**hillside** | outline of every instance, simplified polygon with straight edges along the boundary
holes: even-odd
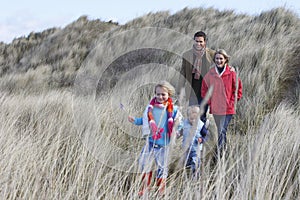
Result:
[[[98,43],[121,32],[144,27],[159,27],[176,31],[190,37],[198,30],[204,30],[209,36],[209,46],[214,49],[223,48],[232,54],[232,65],[240,66],[245,73],[259,75],[264,81],[266,91],[272,92],[270,96],[275,97],[272,104],[280,102],[284,98],[288,97],[294,103],[299,99],[296,92],[298,83],[299,65],[299,18],[294,14],[284,9],[280,8],[263,13],[257,16],[237,15],[232,11],[221,11],[210,9],[199,9],[185,9],[173,15],[169,15],[169,12],[152,13],[134,20],[122,26],[114,23],[97,20],[88,20],[85,15],[62,29],[52,28],[39,33],[32,33],[26,37],[17,38],[10,44],[0,44],[0,74],[2,78],[9,77],[1,86],[2,90],[12,92],[29,88],[40,91],[38,81],[42,80],[45,90],[72,86],[77,72],[88,54],[93,50]],[[250,95],[255,95],[258,85],[252,80],[245,79],[245,84],[251,85]],[[269,89],[272,77],[276,80],[276,85]],[[274,70],[273,63],[282,67]],[[11,76],[18,76],[22,77],[22,81]],[[132,62],[139,62],[135,57]],[[119,45],[127,45],[125,41]],[[276,88],[276,92],[271,90]]]
[[[32,73],[35,71],[41,71],[41,73],[37,72],[37,76],[45,81],[45,84],[49,86],[49,88],[59,88],[69,86],[73,84],[75,74],[88,53],[93,47],[95,40],[100,37],[104,33],[118,26],[117,24],[109,22],[103,22],[99,20],[95,20],[89,21],[86,16],[82,16],[76,21],[68,25],[64,29],[52,28],[39,33],[35,33],[33,32],[26,37],[18,38],[14,39],[11,44],[1,44],[0,46],[1,58],[0,56],[1,75],[2,77],[6,75],[17,74],[22,76],[30,71]],[[35,83],[26,82],[31,86]],[[18,90],[18,86],[15,88],[10,88]]]
[[[230,64],[235,67],[243,83],[243,98],[238,102],[237,112],[228,130],[228,143],[229,149],[227,158],[217,163],[213,160],[213,152],[216,142],[216,128],[213,122],[209,129],[211,133],[209,140],[204,146],[201,181],[192,182],[187,180],[186,173],[178,161],[182,153],[179,141],[173,144],[171,154],[170,175],[167,184],[167,199],[300,199],[300,140],[300,20],[296,14],[283,8],[279,8],[261,13],[255,16],[236,14],[233,10],[221,11],[214,9],[195,8],[182,10],[172,15],[165,11],[149,14],[135,19],[124,25],[96,20],[89,20],[85,15],[63,28],[51,28],[38,33],[31,32],[28,36],[14,39],[10,44],[0,43],[0,170],[0,199],[137,199],[140,178],[137,167],[137,159],[144,142],[140,135],[141,129],[127,122],[127,115],[141,116],[144,109],[153,93],[153,85],[158,81],[164,79],[176,86],[180,77],[179,69],[181,65],[182,53],[191,48],[193,34],[201,29],[208,34],[208,46],[213,49],[223,48],[231,55]],[[155,198],[156,194],[152,190],[149,199]],[[119,109],[120,103],[124,104],[125,109]],[[185,115],[184,104],[181,111]]]

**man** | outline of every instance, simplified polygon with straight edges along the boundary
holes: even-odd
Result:
[[[203,31],[199,31],[194,34],[194,43],[191,49],[183,54],[182,66],[181,71],[182,78],[185,80],[178,81],[182,88],[185,84],[185,91],[187,100],[189,100],[189,105],[200,105],[202,101],[201,92],[201,87],[203,78],[209,70],[213,63],[213,59],[215,51],[210,49],[206,47],[206,43],[207,39],[206,35]],[[201,115],[200,119],[205,123],[207,128],[209,122],[206,117],[206,114],[208,109],[208,105],[205,105],[204,113]]]

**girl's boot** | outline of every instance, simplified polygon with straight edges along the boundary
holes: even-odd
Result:
[[[152,171],[148,172],[150,173],[144,173],[142,176],[142,187],[138,194],[140,197],[144,195],[145,193],[149,191],[151,182],[152,175]]]
[[[159,195],[161,195],[161,196],[165,194],[166,180],[165,178],[158,178],[157,181],[157,183]]]

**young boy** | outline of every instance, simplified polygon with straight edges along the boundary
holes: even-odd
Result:
[[[199,117],[201,113],[200,112],[200,108],[197,106],[190,106],[187,110],[187,119],[184,120],[182,130],[177,134],[177,138],[183,136],[183,146],[185,153],[185,167],[190,168],[191,168],[193,176],[194,178],[197,174],[197,170],[198,170],[200,165],[200,161],[199,156],[197,152],[200,147],[200,145],[204,140],[208,132],[207,128],[205,127],[203,122],[201,121]]]

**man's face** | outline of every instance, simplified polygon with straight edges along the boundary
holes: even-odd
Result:
[[[206,48],[206,43],[204,39],[204,37],[195,37],[194,42],[195,40],[195,47],[198,49],[202,48]]]

